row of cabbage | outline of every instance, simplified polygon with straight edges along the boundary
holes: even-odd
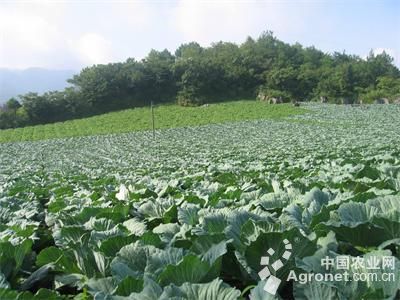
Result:
[[[148,132],[0,145],[0,299],[93,299],[289,299],[396,299],[400,285],[400,163],[399,108],[395,106],[338,107],[327,105],[313,105],[308,108],[314,112],[283,121],[253,121],[157,131],[156,140]],[[352,259],[385,258],[392,257],[394,264],[374,272],[395,274],[393,281],[312,281],[306,284],[287,279],[291,269],[298,273],[342,273],[337,267],[323,268],[320,263],[321,259],[342,257],[344,254]],[[261,257],[271,248],[277,250],[272,259],[283,254],[283,240],[289,240],[293,246],[291,257],[274,275],[282,280],[278,293],[272,296],[263,290],[265,281],[259,279]],[[349,273],[367,273],[371,271],[361,266],[349,266]]]

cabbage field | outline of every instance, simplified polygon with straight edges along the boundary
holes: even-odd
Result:
[[[390,105],[346,106],[307,104],[308,113],[292,116],[283,120],[260,120],[158,130],[154,140],[150,131],[38,141],[0,144],[0,299],[205,299],[395,299],[399,297],[400,277],[400,106]],[[379,269],[360,264],[350,264],[346,271],[350,274],[378,274],[378,280],[311,280],[305,284],[287,276],[301,273],[341,275],[345,271],[338,265],[321,266],[320,259],[338,259],[344,257],[354,261],[375,259],[380,263],[387,261]],[[272,275],[281,280],[276,296],[265,291],[266,279],[261,280],[259,273],[264,267],[262,258],[269,254],[275,262],[282,254],[288,241],[292,247],[290,255]],[[393,274],[390,281],[381,280],[383,272]]]

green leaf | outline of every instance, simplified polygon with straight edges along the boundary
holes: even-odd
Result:
[[[202,224],[202,229],[209,234],[223,233],[228,224],[228,223],[224,215],[220,214],[212,214],[204,217]]]
[[[65,226],[53,232],[53,235],[56,245],[60,247],[65,247],[70,243],[78,243],[82,241],[81,239],[86,232],[87,232],[83,226],[79,225],[68,225],[70,226]]]
[[[184,249],[171,247],[164,250],[160,249],[156,249],[152,252],[150,256],[148,256],[147,263],[145,270],[146,275],[154,279],[158,277],[160,273],[164,271],[167,266],[172,265],[177,265],[184,257],[186,251]]]
[[[236,250],[243,252],[246,246],[250,243],[256,239],[259,233],[260,228],[254,224],[254,221],[260,218],[260,217],[254,214],[244,211],[240,211],[232,214],[229,218],[229,224],[224,231],[228,239],[232,239],[232,242]]]
[[[4,276],[9,280],[16,275],[19,271],[21,267],[26,256],[31,252],[32,242],[31,240],[26,240],[21,243],[17,245],[13,245],[9,242],[0,242],[0,269]]]
[[[187,282],[180,286],[171,285],[166,287],[163,293],[160,298],[160,300],[174,299],[197,300],[237,300],[240,296],[240,291],[233,288],[224,283],[220,279],[216,279],[209,283],[197,284],[189,283]]]
[[[136,278],[143,277],[147,264],[147,259],[157,251],[155,247],[150,245],[143,246],[140,242],[136,242],[125,246],[118,252],[117,256],[112,260],[111,265],[111,271],[113,275],[117,278],[121,280],[127,276],[131,276]]]
[[[144,285],[143,290],[139,293],[131,293],[129,296],[129,300],[160,300],[161,295],[163,291],[163,290],[158,284],[148,277],[144,276]]]
[[[4,274],[0,272],[0,289],[5,289],[10,288],[10,286]]]
[[[54,264],[51,263],[49,264],[44,265],[31,274],[26,280],[22,282],[20,288],[18,288],[22,291],[27,290],[31,290],[38,286],[46,286],[50,283],[52,283],[54,278],[54,273],[52,272],[56,269],[55,268]]]
[[[106,256],[111,257],[115,257],[116,253],[122,248],[127,245],[135,242],[138,238],[134,236],[126,236],[128,237],[120,236],[115,236],[107,239],[101,243],[100,248],[100,249]]]
[[[211,267],[217,259],[227,253],[227,245],[233,241],[231,240],[225,240],[225,235],[219,234],[221,235],[210,235],[198,236],[193,243],[191,250],[193,252],[200,256],[202,260],[207,262]]]
[[[204,262],[198,257],[194,255],[186,255],[181,262],[176,265],[168,265],[162,273],[160,274],[158,279],[161,285],[164,286],[173,283],[178,285],[182,284],[186,282],[196,283],[201,281],[207,274],[210,270],[208,263]]]
[[[17,299],[18,295],[18,292],[11,290],[7,288],[0,288],[0,299]]]
[[[62,275],[56,275],[55,278],[55,288],[57,289],[65,287],[75,287],[78,289],[82,289],[84,285],[84,283],[88,280],[87,277],[81,274],[71,273],[72,274]]]
[[[36,259],[36,264],[41,267],[47,264],[53,263],[55,265],[55,269],[62,272],[67,273],[76,273],[80,272],[80,270],[71,251],[63,250],[52,246],[45,249],[40,252]]]
[[[400,233],[399,211],[400,207],[399,202],[399,197],[393,196],[387,196],[375,199],[371,199],[364,203],[351,202],[342,204],[337,210],[339,221],[335,220],[328,221],[316,226],[315,230],[325,229],[334,231],[337,235],[338,239],[352,243],[355,246],[369,247],[370,246],[378,246],[387,240],[394,239],[400,237]]]
[[[100,292],[104,293],[106,295],[110,295],[114,294],[117,288],[116,285],[115,279],[111,277],[106,277],[108,278],[101,278],[97,279],[95,278],[91,278],[87,283],[88,291],[93,295]]]
[[[196,225],[199,221],[198,211],[200,210],[200,206],[188,203],[186,205],[179,207],[178,212],[178,220],[180,224],[185,224],[192,225],[192,226]]]
[[[162,247],[163,243],[159,236],[159,235],[156,234],[152,232],[149,231],[145,233],[140,237],[140,241],[145,245],[151,245],[160,248]]]
[[[37,291],[38,292],[34,295],[34,299],[37,300],[57,300],[66,299],[66,298],[60,295],[57,292],[42,288]]]
[[[260,280],[257,285],[257,286],[252,289],[251,290],[249,297],[250,300],[279,300],[281,299],[278,294],[274,296],[264,290],[264,287],[266,283],[266,281],[264,281]]]
[[[119,283],[115,292],[116,295],[124,296],[128,296],[133,293],[138,293],[142,291],[143,289],[144,281],[141,279],[137,279],[133,277],[129,276],[125,278]]]
[[[146,225],[137,219],[133,218],[123,222],[123,224],[129,231],[131,233],[137,236],[139,236],[143,235],[146,231],[147,230]]]
[[[281,233],[278,232],[262,233],[258,236],[257,240],[250,244],[245,251],[245,258],[246,260],[244,266],[254,280],[259,280],[258,272],[263,268],[260,264],[261,256],[269,256],[267,251],[271,248],[276,252],[270,257],[270,261],[274,261],[281,257],[285,250],[285,245],[283,241],[286,239],[292,244],[291,256],[289,258],[283,265],[275,274],[278,278],[285,279],[289,273],[289,271],[295,268],[295,258],[301,258],[315,253],[316,249],[316,245],[305,237],[296,229],[290,229],[292,230]],[[241,261],[242,265],[244,262],[242,259]],[[271,273],[275,273],[272,269]]]
[[[329,283],[319,282],[315,281],[311,281],[306,284],[301,284],[297,282],[294,285],[293,294],[296,299],[319,300],[324,299],[340,299],[337,289]]]

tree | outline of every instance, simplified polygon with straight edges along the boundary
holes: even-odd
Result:
[[[290,99],[282,99],[288,101],[289,101],[299,96],[297,91],[298,83],[297,76],[298,78],[298,71],[291,66],[283,68],[275,68],[267,73],[266,80],[267,94],[269,89],[270,90],[285,92],[289,95]]]
[[[181,59],[196,58],[202,55],[203,49],[197,42],[189,42],[191,43],[183,44],[180,46],[179,46],[175,52],[175,56],[177,59]]]
[[[170,102],[174,100],[176,93],[176,85],[173,72],[173,66],[175,62],[175,57],[166,49],[160,52],[155,50],[151,50],[147,57],[143,61],[143,69],[147,79],[146,86],[142,88],[144,88],[145,99],[150,101],[165,102]]]
[[[11,98],[6,102],[5,107],[8,110],[13,111],[15,112],[19,107],[20,109],[21,105],[18,100],[15,99],[15,98]]]

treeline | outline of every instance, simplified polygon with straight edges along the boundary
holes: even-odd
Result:
[[[394,66],[392,58],[386,53],[375,55],[371,52],[366,59],[343,53],[326,54],[312,47],[305,48],[298,44],[290,45],[279,40],[270,32],[265,32],[257,39],[249,38],[241,45],[224,42],[215,43],[210,47],[205,48],[194,42],[181,45],[173,55],[168,51],[151,51],[146,58],[140,61],[130,58],[126,62],[87,67],[68,81],[72,86],[60,91],[54,91],[43,94],[30,93],[9,100],[0,111],[0,129],[61,121],[93,115],[111,111],[147,105],[152,101],[158,104],[176,102],[181,105],[197,105],[220,101],[258,97],[264,100],[279,98],[284,102],[295,101],[310,101],[322,99],[332,102],[351,103],[362,100],[366,104],[382,97],[392,101],[400,97],[400,70]]]

